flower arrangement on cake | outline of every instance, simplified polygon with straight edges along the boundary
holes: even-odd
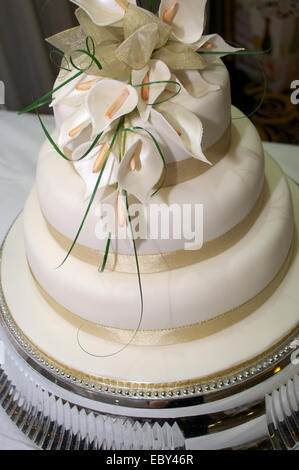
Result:
[[[114,206],[117,219],[107,227],[107,251],[109,247],[111,235],[115,233],[117,225],[122,226],[128,223],[127,195],[133,195],[144,205],[163,185],[166,175],[170,142],[186,157],[191,157],[210,164],[202,148],[203,126],[201,120],[193,110],[199,98],[219,90],[219,86],[206,81],[201,72],[210,64],[221,57],[242,50],[228,45],[218,34],[204,35],[206,0],[162,0],[157,15],[136,5],[136,1],[118,0],[85,0],[72,2],[81,7],[75,12],[80,26],[63,32],[48,39],[62,58],[61,69],[52,92],[26,108],[23,112],[27,112],[40,106],[52,95],[51,107],[54,111],[58,132],[57,142],[48,134],[41,120],[42,126],[49,140],[60,155],[73,163],[75,168],[86,184],[86,197],[90,197],[90,202],[69,254],[78,238],[97,191],[102,190],[102,202]],[[104,189],[115,184],[115,191],[106,197]]]

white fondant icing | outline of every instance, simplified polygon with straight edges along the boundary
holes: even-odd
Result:
[[[245,218],[248,213],[252,210],[262,189],[264,178],[264,160],[263,151],[259,137],[254,127],[247,118],[233,121],[231,146],[226,155],[215,165],[208,169],[206,173],[189,181],[170,187],[163,188],[150,200],[150,204],[204,204],[204,241],[213,240],[228,231]],[[85,184],[69,162],[64,161],[47,142],[41,150],[38,165],[36,183],[39,200],[42,211],[46,218],[57,230],[70,239],[74,239],[89,201],[85,198]],[[100,200],[100,194],[98,194],[87,218],[79,239],[81,244],[94,249],[105,250],[106,240],[98,240],[95,230],[99,219],[95,211]],[[138,240],[138,254],[150,254],[184,249],[184,239],[175,240],[171,231],[169,240]],[[110,250],[128,254],[132,254],[132,243],[127,240],[118,240],[117,251],[113,242]],[[233,109],[233,116],[242,117],[239,111]]]
[[[291,200],[287,182],[280,169],[272,159],[267,158],[266,178],[271,194],[263,210],[250,230],[239,242],[219,255],[196,264],[164,273],[142,275],[142,281],[144,296],[144,314],[141,329],[157,329],[170,328],[192,324],[210,319],[242,304],[263,290],[274,277],[282,265],[287,255],[293,235],[293,217]],[[43,287],[54,299],[74,313],[83,318],[103,325],[134,329],[138,324],[140,312],[140,298],[137,275],[106,272],[99,274],[97,268],[72,257],[59,269],[55,269],[64,258],[66,253],[51,236],[44,218],[41,213],[35,190],[33,190],[26,204],[24,215],[25,238],[28,260],[35,276]],[[244,171],[242,181],[244,187],[248,173]],[[236,206],[240,199],[235,192]]]
[[[55,312],[40,295],[28,269],[23,238],[22,219],[20,218],[13,228],[7,240],[3,254],[2,275],[2,282],[7,302],[16,322],[26,335],[41,350],[60,363],[93,376],[138,382],[175,382],[208,376],[227,369],[254,358],[279,342],[297,326],[299,318],[298,301],[299,256],[297,251],[287,276],[272,297],[254,313],[240,322],[216,334],[197,341],[170,346],[152,347],[129,346],[121,354],[108,358],[98,358],[87,355],[79,347],[76,341],[77,331],[83,321],[75,316],[62,317]],[[85,346],[99,354],[113,353],[119,346],[94,337],[82,337]],[[297,230],[299,230],[299,198],[298,187],[290,182],[294,200]],[[16,272],[19,277],[17,296],[15,286]]]

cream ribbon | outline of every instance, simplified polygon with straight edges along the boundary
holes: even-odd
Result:
[[[251,212],[238,224],[231,230],[225,233],[216,239],[206,242],[200,250],[191,251],[185,250],[180,250],[154,254],[150,255],[138,255],[139,268],[141,273],[146,274],[169,271],[178,268],[195,264],[215,256],[230,248],[243,238],[246,233],[250,230],[269,198],[269,189],[265,181],[264,188],[255,205]],[[123,273],[137,273],[135,256],[109,252],[105,269]],[[77,243],[76,243],[72,251],[73,256],[86,263],[97,266],[101,266],[105,255],[103,251],[96,250]],[[67,253],[71,245],[72,241],[59,232],[50,224],[46,221],[50,234]]]
[[[91,322],[86,321],[83,325],[80,331],[105,340],[126,345],[127,344],[142,346],[163,346],[189,342],[207,337],[233,325],[247,317],[264,304],[271,296],[279,286],[285,277],[291,264],[297,243],[297,237],[294,236],[288,255],[280,270],[269,284],[257,295],[241,305],[214,318],[191,325],[171,329],[151,330],[139,330],[137,333],[133,330],[110,327]],[[57,313],[65,318],[68,322],[73,318],[73,324],[78,324],[79,318],[54,300],[42,287],[38,282],[31,271],[34,280],[39,290],[46,301]]]

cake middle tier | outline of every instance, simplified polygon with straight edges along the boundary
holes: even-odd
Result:
[[[188,203],[192,209],[200,203],[203,207],[203,243],[214,240],[228,232],[245,219],[255,206],[260,196],[264,181],[264,154],[260,139],[255,128],[249,120],[237,110],[233,108],[233,114],[240,119],[233,120],[231,131],[231,141],[228,151],[224,147],[216,163],[212,166],[193,160],[201,165],[202,174],[175,185],[161,188],[155,196],[149,200],[147,211],[154,207],[183,205]],[[42,212],[51,226],[68,240],[69,246],[76,235],[89,201],[85,196],[85,185],[71,163],[61,158],[47,141],[43,147],[39,157],[36,181],[37,191]],[[143,256],[177,251],[185,249],[185,238],[175,237],[175,226],[170,224],[168,237],[164,240],[160,231],[156,240],[149,237],[137,240],[138,253]],[[78,243],[90,249],[104,251],[106,246],[106,238],[99,239],[96,229],[99,219],[97,211],[100,201],[100,194],[97,194],[79,237]],[[132,241],[128,239],[112,241],[110,252],[132,256]],[[195,233],[195,217],[190,222],[190,232]]]
[[[282,270],[283,273],[293,238],[293,208],[287,181],[277,164],[267,156],[265,191],[263,206],[251,228],[231,247],[201,262],[170,271],[142,275],[142,286],[144,298],[144,311],[141,329],[146,330],[168,329],[191,325],[211,320],[240,306],[251,300],[250,308],[255,305],[254,298],[266,289],[264,296],[271,294],[271,283]],[[137,275],[106,271],[100,274],[95,266],[87,263],[71,255],[59,269],[55,269],[65,257],[66,252],[52,235],[48,225],[41,211],[35,187],[31,193],[24,210],[24,223],[27,257],[33,274],[38,283],[54,301],[78,316],[101,325],[133,330],[137,327],[140,316],[140,295]],[[246,172],[243,176],[243,183],[246,187]]]

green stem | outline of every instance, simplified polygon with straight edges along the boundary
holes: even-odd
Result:
[[[121,143],[120,150],[120,163],[123,158],[125,154],[126,138],[126,134],[127,133],[123,132],[124,128],[122,125]]]
[[[111,233],[109,233],[108,238],[106,245],[105,252],[103,260],[102,265],[99,269],[99,272],[102,273],[104,272],[106,265],[109,253],[111,241]]]

